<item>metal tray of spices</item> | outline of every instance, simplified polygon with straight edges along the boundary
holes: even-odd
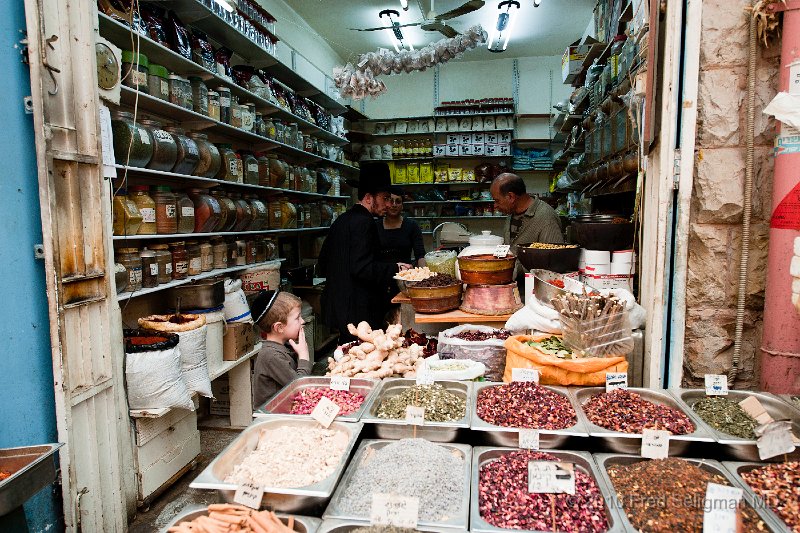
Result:
[[[268,415],[277,415],[311,419],[310,415],[304,415],[290,414],[295,396],[302,391],[307,389],[330,388],[330,376],[323,377],[319,376],[305,376],[292,381],[283,388],[274,396],[252,414],[256,419]],[[372,396],[376,391],[378,382],[374,380],[362,378],[351,378],[350,383],[350,391],[364,395],[364,401],[356,411],[347,415],[339,415],[335,420],[346,422],[357,422],[361,417]]]
[[[785,533],[792,533],[792,531],[781,518],[769,506],[750,486],[740,475],[756,468],[767,466],[770,463],[743,462],[726,462],[721,463],[738,486],[742,487],[747,495],[757,502],[756,508],[764,520],[769,523],[770,527],[775,531]]]
[[[317,533],[317,532],[322,521],[317,518],[291,514],[276,513],[279,518],[283,519],[284,523],[290,516],[294,518],[294,531],[298,533]],[[207,506],[192,506],[189,508],[185,509],[178,515],[165,527],[161,531],[161,533],[167,533],[170,527],[174,527],[182,522],[191,521],[202,516],[206,516],[209,514]]]
[[[777,396],[782,399],[798,412],[798,416],[800,416],[800,402],[795,402],[792,398],[800,398],[800,395],[781,394]]]
[[[365,526],[370,524],[370,516],[359,516],[346,513],[342,508],[341,501],[358,468],[363,464],[374,451],[397,442],[396,440],[367,440],[362,441],[335,492],[322,517],[324,522],[335,519],[361,523]],[[461,511],[458,516],[439,522],[433,522],[419,521],[417,530],[423,530],[440,531],[467,530],[469,513],[470,497],[470,476],[472,461],[472,447],[464,444],[448,443],[439,443],[438,445],[450,450],[464,458],[464,478]]]
[[[800,437],[800,413],[789,406],[783,400],[769,393],[752,391],[738,391],[730,390],[726,397],[738,403],[750,396],[756,397],[769,415],[774,419],[789,419],[792,423],[792,431],[796,437]],[[735,458],[745,461],[760,461],[756,440],[737,437],[719,431],[702,421],[699,416],[695,415],[719,444],[724,445],[727,451]],[[683,409],[695,414],[692,407],[696,401],[706,397],[705,389],[669,389],[672,394],[680,403]],[[800,448],[788,456],[794,458],[800,458]],[[771,461],[783,461],[783,455],[772,459]]]
[[[10,477],[0,481],[0,517],[4,516],[23,504],[40,490],[53,482],[56,478],[56,462],[53,455],[64,445],[60,443],[48,444],[0,449],[0,472],[11,473]]]
[[[618,494],[607,471],[608,466],[620,464],[625,465],[651,460],[637,456],[618,454],[602,454],[594,454],[594,458],[604,482],[608,488],[625,531],[638,531],[629,520],[623,502],[619,501]],[[706,459],[680,458],[706,471],[723,476],[733,487],[739,487],[740,484],[721,463],[715,460]],[[772,521],[763,511],[764,507],[745,490],[743,497],[745,503],[755,511],[768,528],[775,530]],[[681,513],[680,508],[674,508],[673,513]],[[680,505],[680,501],[676,504]]]
[[[189,486],[198,489],[217,490],[225,502],[232,502],[237,488],[236,484],[223,481],[238,464],[257,446],[261,430],[285,426],[300,428],[320,427],[316,421],[294,417],[281,417],[273,416],[255,422],[249,426],[210,463]],[[347,423],[334,421],[329,429],[345,431],[349,436],[348,444],[333,473],[325,479],[313,485],[298,488],[270,487],[268,480],[263,484],[264,494],[261,507],[289,513],[312,511],[326,502],[332,494],[347,464],[348,460],[363,427],[363,423]]]
[[[495,425],[487,422],[478,416],[477,406],[479,392],[485,388],[505,385],[501,383],[485,382],[473,383],[470,407],[472,414],[471,430],[483,432],[491,443],[495,445],[514,448],[518,447],[519,441],[518,435],[521,428]],[[569,428],[557,430],[539,429],[539,449],[547,449],[558,448],[570,437],[588,437],[589,433],[582,419],[578,414],[580,409],[566,387],[543,386],[567,398],[572,406],[576,413],[576,423]]]
[[[627,433],[606,429],[591,422],[582,407],[592,396],[605,392],[605,387],[588,387],[569,391],[576,403],[580,408],[577,415],[583,420],[591,436],[599,438],[614,452],[639,455],[641,448],[641,441],[642,435],[638,433]],[[670,435],[669,455],[674,456],[683,454],[692,442],[714,442],[714,438],[705,425],[692,411],[684,406],[665,390],[659,390],[640,388],[629,388],[628,390],[637,393],[645,400],[655,403],[666,405],[685,413],[695,426],[695,432],[683,435]]]
[[[316,533],[348,533],[359,528],[367,528],[371,527],[369,522],[353,520],[324,519]],[[429,526],[418,526],[413,530],[428,533],[451,533],[455,530],[451,528]]]
[[[609,524],[607,532],[612,533],[627,531],[622,524],[622,519],[613,504],[614,500],[613,493],[601,475],[590,453],[581,451],[543,450],[543,452],[557,457],[560,461],[573,463],[578,470],[588,475],[594,479],[603,498],[606,516]],[[470,505],[470,531],[475,533],[524,532],[529,532],[533,530],[506,529],[498,527],[488,523],[481,517],[479,507],[479,481],[480,469],[483,465],[504,455],[519,450],[509,448],[487,447],[473,447],[473,453],[471,482],[472,486],[472,495]]]
[[[361,418],[361,422],[374,425],[376,436],[382,439],[421,438],[435,442],[454,442],[458,436],[470,428],[471,414],[470,405],[471,383],[455,381],[435,381],[449,392],[461,397],[465,400],[465,415],[460,419],[447,422],[430,422],[426,420],[423,426],[410,425],[405,419],[390,419],[377,417],[377,413],[382,401],[386,398],[399,395],[406,389],[416,384],[415,379],[391,378],[382,381],[377,390],[372,396]]]

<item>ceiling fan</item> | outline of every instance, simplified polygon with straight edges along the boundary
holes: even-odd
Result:
[[[351,28],[351,30],[360,31],[375,31],[389,29],[396,31],[401,27],[418,26],[425,31],[436,31],[450,38],[460,35],[453,27],[448,25],[445,21],[459,17],[472,12],[478,10],[485,5],[485,0],[470,0],[458,7],[454,9],[439,15],[436,14],[434,6],[434,0],[431,0],[431,10],[425,15],[420,1],[418,0],[420,11],[424,15],[424,20],[415,23],[399,24],[400,23],[392,20],[392,25],[387,27],[365,28]]]

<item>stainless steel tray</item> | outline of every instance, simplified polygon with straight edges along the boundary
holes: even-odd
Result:
[[[40,490],[56,480],[56,471],[55,460],[52,456],[64,444],[58,443],[0,449],[0,471],[12,473],[10,477],[0,482],[0,516],[4,516],[23,504]]]
[[[240,463],[246,455],[256,447],[261,430],[282,426],[302,428],[319,426],[316,421],[290,417],[270,417],[255,422],[249,426],[208,465],[190,485],[190,488],[214,490],[219,492],[224,501],[232,502],[238,485],[223,482],[236,464]],[[351,452],[363,427],[361,423],[334,422],[329,428],[348,432],[349,442],[335,470],[328,478],[314,485],[298,488],[271,487],[265,483],[262,506],[279,511],[295,513],[315,510],[329,499],[344,470]]]
[[[465,416],[459,420],[448,422],[425,422],[424,426],[416,426],[408,424],[404,419],[386,419],[377,417],[377,411],[383,399],[401,394],[406,389],[416,384],[414,379],[396,378],[390,378],[382,381],[377,390],[373,395],[360,421],[374,426],[376,435],[381,439],[422,438],[436,442],[454,442],[462,431],[469,430],[471,419],[470,397],[472,384],[467,382],[451,381],[435,381],[441,385],[448,391],[465,399],[466,409]]]
[[[594,424],[589,420],[582,407],[593,395],[605,392],[605,387],[587,387],[569,391],[576,403],[581,407],[578,412],[585,424],[591,436],[599,438],[614,452],[639,455],[641,448],[641,441],[642,435],[637,433],[627,433],[610,430]],[[695,431],[685,435],[670,435],[669,455],[682,455],[692,442],[714,442],[713,438],[706,427],[692,411],[683,406],[671,395],[665,390],[657,390],[641,388],[629,388],[628,390],[638,393],[646,400],[678,409],[686,414],[695,426]]]
[[[755,493],[745,480],[741,476],[741,474],[762,466],[766,466],[769,463],[741,462],[723,462],[722,464],[736,483],[744,489],[745,493],[751,497],[754,501],[758,502],[756,508],[764,520],[772,527],[774,531],[785,533],[792,533],[792,531],[778,515],[773,511],[769,507],[763,499]]]
[[[518,447],[518,435],[521,428],[500,426],[488,423],[479,417],[477,413],[477,402],[480,391],[487,387],[504,386],[502,383],[481,382],[473,384],[470,408],[472,416],[471,430],[484,432],[488,440],[495,445],[516,448]],[[576,424],[569,428],[560,430],[538,430],[540,434],[539,440],[540,448],[545,449],[558,448],[570,437],[588,437],[589,433],[581,417],[577,413],[581,410],[569,393],[567,387],[545,386],[547,388],[567,398],[576,412]]]
[[[348,533],[355,529],[371,526],[369,522],[352,520],[324,519],[316,533]],[[435,533],[452,533],[457,530],[453,528],[438,527],[430,526],[418,526],[415,531]]]
[[[793,408],[798,411],[800,416],[800,406],[792,400],[792,397],[800,397],[800,394],[782,394],[777,396],[787,403]]]
[[[479,472],[481,466],[504,455],[518,450],[507,448],[485,447],[474,447],[473,451],[472,472],[472,494],[470,508],[470,531],[478,533],[492,533],[518,531],[532,531],[530,530],[514,530],[499,528],[488,523],[480,516],[478,491],[479,483]],[[549,450],[545,452],[553,455],[565,462],[574,463],[577,469],[590,476],[595,480],[601,493],[604,498],[606,515],[609,523],[608,532],[620,532],[625,531],[621,524],[621,518],[612,504],[613,497],[605,481],[601,476],[590,453],[579,451],[567,451]]]
[[[254,412],[254,419],[268,415],[277,415],[311,419],[310,415],[294,415],[290,413],[295,395],[304,389],[325,388],[330,388],[330,377],[306,376],[297,379],[289,383],[272,398]],[[358,410],[350,414],[338,416],[336,420],[346,422],[357,422],[361,417],[372,396],[377,389],[378,381],[360,378],[352,378],[350,382],[350,391],[358,393],[365,397],[364,401]]]
[[[775,419],[788,419],[792,421],[792,432],[800,438],[800,412],[787,405],[784,401],[771,394],[763,392],[730,390],[727,397],[732,400],[738,402],[750,396],[755,396],[770,415]],[[736,437],[719,431],[702,421],[699,416],[695,415],[719,444],[724,445],[726,450],[735,458],[746,461],[761,461],[755,440]],[[705,397],[705,389],[670,389],[671,394],[680,402],[682,408],[694,414],[692,407],[696,401]],[[800,449],[796,449],[789,457],[800,458]],[[772,461],[783,461],[783,455],[769,460]]]
[[[277,513],[279,518],[285,519],[290,516],[294,517],[294,525],[293,529],[298,533],[317,533],[321,523],[321,519],[297,515],[289,515],[282,513]],[[202,516],[208,515],[208,510],[206,506],[194,506],[185,509],[178,515],[165,527],[161,531],[161,533],[166,533],[170,527],[176,526],[180,523],[186,521],[190,521]]]
[[[616,464],[630,464],[650,460],[638,456],[615,454],[594,454],[598,469],[614,500],[614,505],[617,510],[625,531],[638,531],[630,522],[622,502],[618,499],[616,490],[607,472],[607,467]],[[738,483],[723,466],[720,462],[708,459],[681,458],[704,470],[724,476],[732,486],[739,487]],[[762,512],[763,508],[754,498],[745,491],[744,500],[761,518],[769,528],[773,529],[771,522]],[[677,508],[673,511],[677,514],[681,510]]]
[[[360,523],[367,526],[370,522],[370,516],[355,516],[347,513],[341,509],[341,500],[345,490],[348,486],[360,465],[366,460],[367,453],[373,450],[382,448],[397,441],[389,440],[363,440],[323,515],[324,522],[330,519],[346,520]],[[470,490],[470,474],[472,459],[472,449],[470,445],[442,443],[439,445],[459,453],[464,459],[464,493],[462,499],[462,511],[459,515],[442,522],[429,522],[421,521],[417,524],[423,529],[428,528],[443,528],[448,531],[459,530],[466,530],[468,526]]]

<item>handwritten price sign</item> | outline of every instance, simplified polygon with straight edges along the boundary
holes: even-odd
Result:
[[[417,527],[419,511],[419,499],[415,497],[402,496],[396,495],[378,493],[380,494],[373,494],[370,517],[372,525],[386,525],[413,529]]]
[[[322,397],[311,413],[311,417],[314,419],[326,428],[328,428],[340,411],[340,407],[335,403],[326,397]]]

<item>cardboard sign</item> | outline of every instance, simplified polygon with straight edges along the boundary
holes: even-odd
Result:
[[[330,389],[340,391],[350,391],[350,378],[343,376],[331,376],[330,381]]]
[[[406,407],[406,421],[408,424],[420,426],[424,425],[425,417],[425,408],[416,406],[410,405]]]
[[[736,533],[737,511],[738,505],[742,498],[743,493],[743,489],[735,487],[716,484],[717,483],[708,483],[704,501],[703,533]]]
[[[545,461],[530,461],[528,464],[528,489],[530,493],[563,493],[575,495],[575,485],[574,464],[565,462]]]
[[[519,382],[530,382],[539,383],[539,371],[535,369],[523,368],[512,368],[512,381]]]
[[[412,529],[417,527],[419,512],[419,498],[413,497],[379,493],[373,495],[370,516],[370,521],[372,525],[382,525],[393,526]]]
[[[335,403],[326,397],[322,397],[311,413],[311,417],[314,419],[326,428],[328,428],[340,411],[340,407]]]
[[[510,249],[510,245],[497,245],[494,252],[494,256],[500,258],[505,258],[507,255]]]
[[[768,414],[763,406],[755,396],[750,396],[739,402],[739,406],[748,414],[752,417],[761,425],[767,424],[773,421],[772,417]]]
[[[628,377],[627,372],[622,372],[612,373],[608,372],[610,373],[606,373],[606,392],[610,392],[617,389],[628,389]]]
[[[520,449],[539,450],[540,444],[540,435],[538,430],[530,429],[520,429],[518,436],[519,438],[518,445]]]
[[[727,376],[721,375],[706,374],[704,377],[705,383],[705,391],[707,396],[722,395],[728,395],[728,383]]]
[[[670,432],[662,430],[644,429],[642,435],[642,439],[641,456],[646,458],[655,459],[663,459],[668,457],[669,451],[669,444]]]
[[[246,483],[239,486],[236,491],[233,500],[236,503],[258,510],[261,506],[263,495],[263,488],[262,488],[251,483]]]

